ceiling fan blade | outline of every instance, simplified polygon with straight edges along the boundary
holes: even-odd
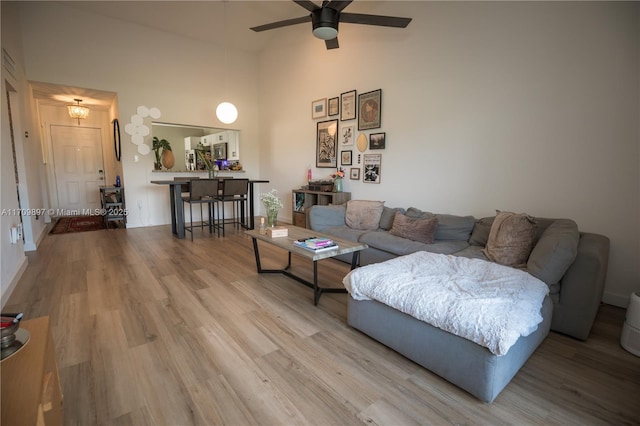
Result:
[[[339,45],[337,37],[336,38],[328,40],[325,40],[325,42],[327,50],[340,48],[339,47]]]
[[[311,12],[315,11],[314,10],[319,8],[316,4],[308,0],[293,0],[295,3],[301,6]]]
[[[302,17],[290,19],[271,23],[249,28],[255,32],[259,32],[273,29],[307,22],[311,22],[311,15]]]
[[[341,11],[349,5],[354,0],[332,0],[334,1],[329,1],[326,6],[330,7],[340,12]],[[323,3],[323,8],[325,5],[323,1]]]
[[[340,17],[340,21],[346,23],[362,24],[371,25],[404,28],[412,21],[412,18],[393,17],[391,16],[375,15],[351,13],[341,13]]]

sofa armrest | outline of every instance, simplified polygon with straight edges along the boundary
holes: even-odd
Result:
[[[341,226],[345,226],[346,204],[342,204],[338,205],[315,205],[307,209],[307,227],[317,231],[323,231],[326,227]]]
[[[587,339],[596,316],[600,305],[604,288],[608,265],[610,241],[606,236],[590,233],[581,233],[578,248],[578,253],[575,260],[565,274],[560,283],[559,301],[555,303],[551,329],[558,332],[583,340]]]

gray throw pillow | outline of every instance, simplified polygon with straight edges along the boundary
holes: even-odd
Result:
[[[437,240],[452,240],[467,241],[474,227],[475,219],[473,216],[459,216],[447,214],[436,214],[438,221],[438,227],[436,231],[435,238]]]
[[[379,225],[380,229],[387,230],[387,231],[391,229],[395,217],[395,213],[398,211],[405,214],[405,210],[402,208],[392,208],[384,206],[382,214]]]
[[[469,240],[469,244],[473,246],[479,246],[483,247],[486,246],[493,221],[496,218],[492,216],[493,217],[487,217],[476,220],[472,233]]]

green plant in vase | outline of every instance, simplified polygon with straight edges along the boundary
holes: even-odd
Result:
[[[152,148],[154,152],[155,157],[154,168],[156,170],[161,170],[162,166],[162,157],[164,154],[165,150],[168,152],[172,151],[170,143],[165,139],[160,139],[154,135],[152,143]]]
[[[277,189],[273,189],[269,192],[260,194],[260,199],[263,203],[266,209],[267,217],[267,227],[275,227],[276,225],[279,209],[283,207],[283,203],[281,201],[277,196]]]
[[[209,174],[209,179],[214,179],[216,175],[216,166],[214,161],[210,157],[210,155],[208,159],[205,149],[196,149],[196,154],[199,160],[203,163]],[[197,147],[200,148],[200,145]]]

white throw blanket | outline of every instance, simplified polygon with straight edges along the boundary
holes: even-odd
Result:
[[[548,285],[526,272],[487,261],[425,252],[418,252],[387,261],[358,268],[350,272],[342,281],[354,300],[368,300],[373,299],[446,331],[467,339],[487,348],[496,355],[504,355],[519,338],[531,334],[542,320],[540,312],[543,300],[548,293]]]

